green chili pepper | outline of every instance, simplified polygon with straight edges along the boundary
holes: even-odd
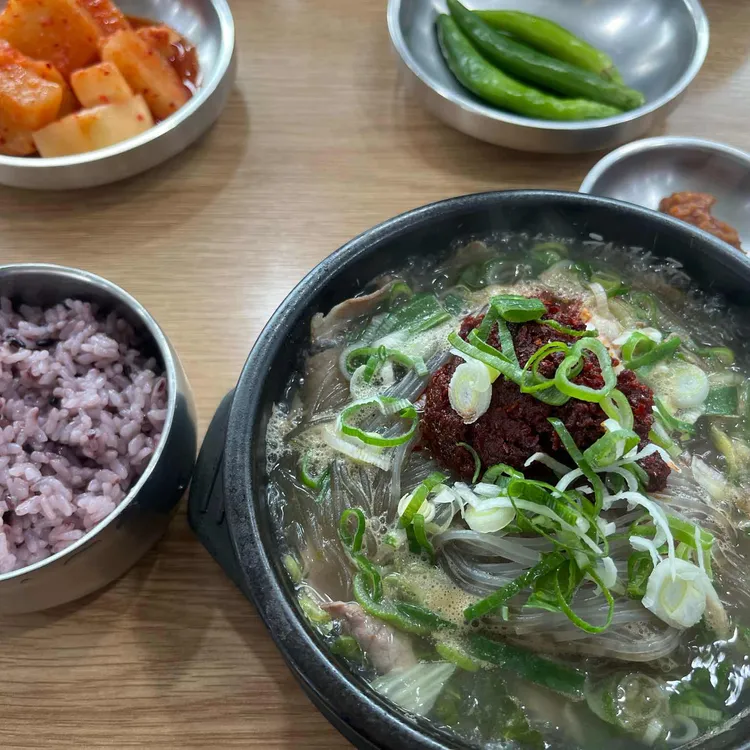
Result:
[[[483,100],[498,107],[532,118],[563,121],[575,121],[608,118],[622,113],[620,109],[584,99],[566,99],[543,93],[508,76],[488,62],[478,53],[450,15],[439,15],[437,22],[440,47],[449,68],[461,84]]]
[[[519,11],[486,10],[474,12],[495,29],[509,33],[514,37],[557,59],[587,70],[615,83],[622,83],[622,79],[610,56],[577,37],[561,26],[547,19]]]
[[[569,97],[580,97],[628,111],[641,106],[646,102],[643,94],[619,84],[604,80],[599,76],[539,52],[496,31],[483,20],[466,8],[457,0],[448,0],[448,9],[460,28],[469,38],[471,42],[488,60],[514,76]]]

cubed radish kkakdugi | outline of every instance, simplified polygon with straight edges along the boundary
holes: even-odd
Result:
[[[0,15],[0,36],[21,52],[35,59],[51,62],[66,79],[73,71],[96,61],[99,55],[99,42],[104,34],[90,14],[74,0],[8,0],[6,8]]]
[[[113,63],[104,62],[75,72],[71,75],[71,85],[76,96],[84,107],[92,107],[114,103],[123,103],[133,97],[133,91],[123,77],[119,70]]]
[[[0,40],[0,154],[23,157],[35,151],[30,132],[54,121],[59,115],[67,86],[53,66],[48,69],[45,63],[31,60],[10,46],[7,42]]]
[[[149,109],[142,96],[138,95],[123,103],[106,105],[74,113],[35,132],[33,136],[37,149],[42,157],[56,157],[88,152],[110,146],[137,135],[152,127],[154,123]]]
[[[42,157],[64,156],[106,147],[139,134],[176,111],[189,100],[198,72],[195,51],[176,31],[165,25],[144,26],[142,22],[132,24],[113,0],[9,0],[0,14],[0,155],[29,156],[38,151]]]
[[[78,0],[79,5],[85,9],[94,20],[105,35],[109,35],[121,30],[130,29],[131,26],[126,17],[118,7],[110,0]]]
[[[119,31],[102,42],[101,55],[103,60],[115,64],[135,93],[143,95],[154,117],[160,120],[164,119],[175,112],[189,100],[190,94],[173,67],[166,61],[134,31]]]

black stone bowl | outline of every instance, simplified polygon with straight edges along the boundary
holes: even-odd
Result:
[[[728,245],[684,223],[636,206],[586,195],[544,191],[518,191],[470,195],[433,204],[405,213],[365,232],[325,259],[302,280],[277,310],[258,339],[246,363],[236,389],[224,399],[210,427],[200,455],[189,500],[189,516],[192,527],[213,556],[257,608],[286,661],[319,709],[356,747],[407,750],[435,750],[468,746],[426,722],[408,717],[379,696],[329,653],[296,608],[293,588],[281,564],[265,499],[265,433],[273,403],[283,399],[285,386],[302,362],[289,354],[303,351],[309,343],[309,325],[312,315],[360,292],[365,284],[385,270],[401,267],[409,256],[443,253],[454,242],[498,232],[538,232],[587,240],[592,232],[621,245],[646,247],[657,256],[676,258],[701,288],[724,294],[729,302],[740,307],[750,305],[750,261]],[[740,718],[715,736],[692,745],[706,750],[750,749],[750,718]]]

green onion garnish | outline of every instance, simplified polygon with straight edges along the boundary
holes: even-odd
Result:
[[[634,423],[634,416],[629,401],[621,391],[615,389],[604,399],[599,404],[602,409],[608,417],[617,421],[625,429],[632,430]]]
[[[695,432],[695,427],[691,424],[675,418],[662,400],[655,396],[654,399],[654,411],[661,422],[669,433],[678,432],[691,437]]]
[[[614,599],[609,590],[595,571],[592,566],[585,570],[599,587],[607,602],[608,606],[608,611],[606,620],[604,624],[600,626],[596,626],[584,620],[576,614],[566,599],[561,588],[559,578],[559,568],[556,572],[555,579],[555,590],[557,594],[557,603],[561,611],[570,619],[572,623],[585,632],[592,634],[596,634],[601,633],[608,629],[612,621],[614,610]]]
[[[630,291],[630,285],[624,282],[621,278],[614,274],[606,272],[596,272],[590,276],[590,283],[597,283],[603,287],[606,293],[609,298],[626,294]]]
[[[326,468],[320,475],[315,476],[311,473],[310,468],[311,459],[310,458],[310,453],[308,450],[302,457],[300,461],[300,479],[305,486],[313,490],[321,490],[327,474],[329,470]]]
[[[411,499],[402,514],[400,523],[402,527],[408,527],[419,512],[423,504],[427,499],[431,491],[438,485],[443,483],[446,479],[445,475],[438,472],[433,472],[424,480],[414,492]]]
[[[657,342],[645,334],[639,331],[634,331],[622,346],[622,354],[623,358],[626,362],[634,360],[646,354],[652,350],[657,346]]]
[[[631,430],[621,429],[615,429],[606,433],[582,453],[584,458],[595,471],[611,465],[639,444],[640,440],[639,436]]]
[[[475,468],[471,482],[472,484],[476,484],[481,472],[481,460],[476,450],[470,444],[463,442],[458,442],[457,446],[465,449],[470,453],[474,461]]]
[[[502,488],[506,487],[512,479],[523,479],[524,475],[520,472],[505,464],[500,463],[489,467],[482,478],[482,483],[496,484]]]
[[[383,347],[360,347],[352,350],[347,354],[345,365],[347,370],[351,375],[362,363],[366,364],[368,369],[364,374],[364,382],[370,382],[378,365],[390,359],[408,369],[412,369],[420,376],[426,376],[428,371],[423,359],[419,357],[412,357],[399,351]],[[369,369],[374,357],[374,364],[371,373]]]
[[[617,382],[617,377],[608,351],[602,342],[597,339],[587,339],[579,339],[574,345],[570,353],[558,367],[555,377],[555,384],[558,390],[566,395],[580,400],[599,403],[615,389]],[[584,356],[584,350],[590,351],[596,356],[600,366],[604,384],[600,390],[571,382],[569,376]]]
[[[416,431],[418,424],[418,416],[415,408],[408,400],[382,396],[377,396],[357,401],[344,408],[340,413],[337,422],[337,429],[340,433],[356,438],[369,445],[380,447],[393,447],[401,445],[411,439]],[[410,421],[406,431],[400,435],[392,437],[387,437],[375,432],[368,432],[346,421],[363,410],[375,406],[383,416],[397,415],[399,418]]]
[[[721,365],[730,366],[735,363],[735,354],[729,347],[704,347],[703,348],[695,349],[694,353],[705,359],[716,359]]]
[[[465,609],[464,614],[465,619],[470,622],[493,612],[514,596],[530,586],[540,577],[561,566],[567,560],[563,555],[557,552],[553,552],[544,555],[539,563],[525,571],[514,580]]]
[[[537,322],[542,325],[549,327],[558,332],[566,335],[578,338],[589,337],[594,338],[598,336],[598,331],[594,330],[580,330],[567,327],[562,325],[555,320],[539,319]]]
[[[633,360],[625,362],[625,366],[629,369],[633,370],[652,365],[662,360],[674,356],[681,344],[681,340],[679,336],[674,336],[655,346],[649,351]]]
[[[492,640],[477,634],[471,634],[468,640],[470,653],[476,658],[499,666],[518,675],[522,678],[567,696],[573,700],[582,700],[586,675],[581,671],[507,643]]]
[[[737,416],[739,412],[739,393],[737,385],[731,385],[727,386],[716,386],[711,388],[705,403],[705,416],[720,416],[724,417]]]
[[[651,293],[641,291],[634,291],[629,296],[628,300],[636,311],[640,313],[640,318],[645,321],[655,325],[659,321],[660,313],[658,303]]]
[[[602,508],[604,487],[601,479],[592,468],[576,444],[573,438],[561,420],[557,418],[550,418],[549,421],[552,425],[565,449],[588,480],[594,490],[595,498],[595,514],[598,515]]]
[[[362,510],[358,509],[346,509],[342,514],[339,521],[339,538],[346,549],[352,554],[360,552],[366,528],[366,519]],[[356,520],[356,525],[354,533],[349,532],[351,518]]]
[[[499,295],[492,298],[491,305],[501,318],[509,322],[520,323],[536,320],[547,312],[546,306],[538,299],[530,298],[517,295]]]
[[[554,387],[555,383],[554,378],[547,379],[538,372],[538,368],[542,361],[549,356],[556,353],[568,354],[570,350],[569,346],[563,342],[555,341],[546,344],[539,348],[528,360],[522,371],[520,388],[522,393],[532,393]]]

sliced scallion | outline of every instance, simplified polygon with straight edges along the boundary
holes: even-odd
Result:
[[[638,445],[640,441],[639,436],[631,430],[622,429],[618,427],[606,433],[583,452],[583,456],[594,471],[609,466]]]
[[[630,291],[630,285],[625,282],[618,276],[612,273],[599,271],[592,274],[590,278],[590,283],[598,283],[603,287],[609,298],[626,294]]]
[[[608,629],[612,621],[614,610],[614,599],[609,590],[604,584],[602,580],[592,567],[588,567],[586,572],[599,587],[604,597],[607,602],[608,608],[607,616],[604,624],[597,626],[586,621],[576,614],[566,599],[561,588],[559,578],[559,568],[555,577],[555,589],[558,599],[557,603],[561,610],[568,618],[572,623],[585,632],[592,634],[596,634],[601,633]]]
[[[719,416],[724,417],[737,416],[739,412],[739,396],[738,387],[734,385],[728,385],[724,386],[715,386],[711,387],[705,402],[705,416]]]
[[[368,445],[379,447],[396,447],[409,441],[416,431],[418,424],[418,416],[415,408],[408,400],[382,396],[377,396],[357,401],[344,408],[339,414],[337,422],[337,429],[340,433],[355,438]],[[346,421],[363,410],[374,406],[384,416],[396,415],[400,418],[408,421],[408,428],[400,435],[388,437],[375,432],[369,432]]]
[[[679,336],[674,336],[669,338],[661,343],[656,345],[649,351],[633,360],[625,361],[625,367],[631,370],[636,370],[642,367],[653,365],[662,360],[673,357],[681,345],[681,340]]]
[[[473,458],[475,469],[472,478],[471,483],[476,484],[481,472],[481,460],[476,450],[470,445],[464,442],[458,442],[457,447],[463,448],[469,452]]]
[[[735,361],[735,354],[729,347],[702,347],[694,350],[694,353],[705,359],[714,360],[725,366],[731,366]]]
[[[659,321],[660,315],[659,304],[652,294],[642,291],[634,291],[629,295],[628,300],[641,319],[654,325]]]
[[[364,378],[365,382],[370,382],[376,370],[378,365],[390,359],[408,369],[413,369],[420,377],[428,375],[428,371],[424,361],[421,357],[412,357],[396,350],[383,346],[379,347],[361,347],[351,350],[346,356],[345,364],[347,371],[351,374],[364,363],[369,368],[374,357],[374,364],[371,371],[366,371]]]
[[[634,360],[648,353],[657,346],[657,342],[653,339],[640,331],[634,331],[625,342],[622,346],[622,356],[625,361],[629,361]]]
[[[317,476],[313,475],[310,468],[311,464],[311,458],[309,450],[302,457],[300,461],[300,479],[305,486],[313,490],[319,491],[322,487],[328,470],[327,468]]]
[[[568,354],[570,348],[565,342],[554,341],[543,345],[528,359],[521,373],[521,392],[528,393],[532,393],[550,388],[555,386],[554,378],[547,379],[538,372],[539,366],[544,359],[556,353]]]
[[[538,323],[544,326],[546,326],[560,333],[577,338],[583,338],[587,337],[596,338],[598,335],[598,331],[594,330],[579,330],[564,326],[556,321],[548,319],[539,319]]]
[[[419,512],[430,493],[434,488],[443,483],[446,479],[445,475],[438,472],[432,472],[417,488],[413,493],[411,499],[402,513],[400,522],[402,527],[408,527]]]
[[[556,418],[550,418],[549,421],[552,425],[565,449],[579,468],[583,474],[589,481],[594,491],[595,499],[595,512],[598,516],[602,506],[604,487],[601,479],[592,468],[576,444],[572,436],[562,421]]]
[[[634,423],[634,417],[632,409],[628,400],[620,390],[614,389],[609,395],[600,402],[600,406],[607,416],[611,419],[615,419],[625,430],[632,430]]]
[[[464,614],[465,619],[470,622],[493,612],[518,593],[532,585],[536,580],[561,566],[565,561],[565,557],[561,553],[553,552],[543,556],[541,561],[520,575],[516,579],[465,609]]]
[[[547,312],[546,306],[541,300],[517,295],[499,295],[492,298],[491,303],[492,307],[502,319],[510,322],[519,323],[527,322],[535,320],[539,318]]]
[[[564,695],[573,700],[582,700],[585,681],[585,674],[581,671],[510,644],[493,640],[477,634],[471,634],[468,641],[470,654],[479,659],[494,664],[514,673],[531,682],[541,685]]]
[[[617,382],[617,377],[608,351],[602,342],[597,339],[580,339],[574,345],[570,353],[558,367],[555,376],[555,384],[558,390],[567,396],[576,398],[580,400],[599,403],[615,389]],[[583,357],[586,350],[593,352],[598,360],[604,384],[602,388],[596,389],[571,382],[570,375]]]

